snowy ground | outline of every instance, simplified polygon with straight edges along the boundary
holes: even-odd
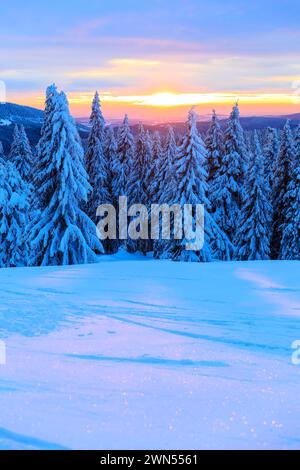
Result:
[[[300,449],[300,367],[291,363],[291,343],[300,338],[300,262],[289,262],[184,264],[118,255],[114,257],[103,257],[97,265],[56,268],[0,270],[0,339],[5,340],[7,349],[7,364],[0,367],[0,449],[25,449],[70,448],[121,449],[289,448]]]

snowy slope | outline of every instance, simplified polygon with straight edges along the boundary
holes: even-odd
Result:
[[[0,448],[8,449],[73,448],[122,449],[143,448],[300,448],[300,414],[299,397],[300,367],[291,363],[291,343],[300,337],[300,262],[268,262],[185,264],[118,255],[113,257],[102,257],[97,265],[56,268],[30,268],[1,270],[0,339],[5,339],[7,350],[7,365],[0,365]]]

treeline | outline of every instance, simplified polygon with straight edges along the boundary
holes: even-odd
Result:
[[[153,253],[153,257],[187,261],[236,260],[300,259],[300,127],[293,133],[288,121],[281,133],[269,127],[262,133],[245,134],[240,124],[238,104],[234,106],[224,131],[214,111],[207,135],[202,138],[197,129],[195,111],[189,112],[185,135],[178,137],[170,126],[164,140],[158,132],[150,133],[140,123],[137,135],[133,137],[127,115],[118,129],[107,126],[103,117],[98,92],[94,97],[90,122],[90,133],[84,150],[74,121],[70,114],[66,95],[53,85],[47,88],[44,120],[37,149],[31,149],[24,128],[16,125],[9,156],[4,156],[0,145],[0,266],[57,265],[94,262],[98,253],[115,253],[122,246],[131,252]],[[150,209],[151,204],[205,204],[205,241],[203,249],[197,252],[186,250],[186,240],[125,240],[106,240],[101,243],[96,236],[96,209],[101,204],[113,204],[117,209],[120,196],[127,196],[129,204],[143,204]]]

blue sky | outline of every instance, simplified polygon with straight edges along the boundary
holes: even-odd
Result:
[[[163,93],[179,94],[182,99],[174,101],[174,105],[180,102],[184,103],[183,95],[190,94],[186,101],[200,100],[201,94],[205,94],[204,101],[220,103],[221,112],[228,108],[231,95],[245,97],[245,109],[270,110],[292,108],[293,85],[300,77],[300,7],[299,2],[292,0],[277,2],[266,0],[237,1],[167,0],[154,0],[150,2],[131,0],[90,0],[85,2],[77,0],[27,1],[14,0],[1,5],[0,53],[0,79],[5,81],[9,100],[42,106],[43,90],[47,84],[54,81],[68,92],[75,113],[87,113],[89,98],[97,87],[103,95],[104,105],[113,117],[123,112],[126,106],[132,109],[134,115],[144,115],[147,107],[152,109],[147,112],[153,116],[159,104],[172,104],[172,98],[159,97]],[[148,103],[145,98],[154,95],[158,97]],[[260,100],[255,101],[254,96],[269,96]]]

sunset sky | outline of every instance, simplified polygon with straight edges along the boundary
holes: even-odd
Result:
[[[73,114],[87,117],[92,96],[97,88],[101,94],[104,112],[107,118],[120,118],[126,110],[131,118],[160,120],[184,118],[188,107],[198,105],[198,112],[206,116],[214,107],[219,114],[227,114],[238,97],[243,115],[292,113],[300,112],[300,0],[283,0],[279,2],[268,0],[205,0],[122,0],[55,0],[49,1],[27,0],[14,0],[10,2],[1,2],[0,55],[0,79],[6,83],[8,101],[43,108],[45,86],[53,82],[68,93]]]

